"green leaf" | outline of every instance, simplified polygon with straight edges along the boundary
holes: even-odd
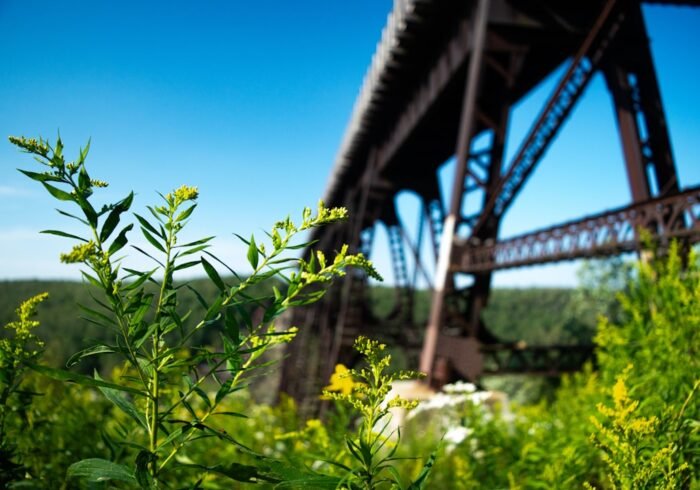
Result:
[[[51,161],[55,162],[58,158],[61,162],[62,161],[63,151],[64,146],[59,132],[56,142],[56,146],[54,152],[54,159]]]
[[[79,217],[67,212],[57,209],[55,210],[60,214],[71,218],[76,220],[80,222],[86,226],[89,226],[89,223],[85,220]]]
[[[192,385],[192,390],[198,395],[200,399],[202,399],[209,409],[212,407],[211,403],[208,397],[202,388],[196,385]]]
[[[252,234],[250,241],[247,254],[247,258],[254,270],[257,269],[259,255],[257,246],[256,245],[255,240]]]
[[[149,471],[148,467],[150,463],[156,461],[156,456],[148,450],[141,450],[136,458],[136,479],[142,489],[158,489]]]
[[[165,268],[165,265],[159,260],[151,255],[147,252],[140,248],[134,245],[132,245],[132,247],[144,255],[150,258],[160,265],[161,267]]]
[[[121,410],[131,417],[145,429],[148,430],[148,427],[145,416],[128,400],[118,391],[114,389],[103,387],[99,387],[99,389],[105,396],[105,397]],[[104,382],[104,380],[100,378],[99,374],[95,371],[94,376],[95,380]]]
[[[100,312],[81,304],[77,304],[78,308],[90,319],[94,320],[99,323],[103,324],[106,328],[114,325],[114,320],[106,315]]]
[[[164,253],[166,253],[165,249],[156,239],[149,231],[144,228],[141,228],[141,230],[146,239],[157,249]]]
[[[153,269],[153,270],[146,272],[134,274],[140,276],[137,280],[127,284],[122,288],[127,291],[134,290],[138,288],[154,274],[158,269]]]
[[[146,207],[149,211],[156,219],[158,221],[162,223],[163,221],[163,217],[161,216],[167,216],[167,212],[158,210],[151,206],[146,206]],[[162,237],[165,238],[165,233],[162,233]],[[162,198],[162,194],[158,193]]]
[[[91,139],[89,139],[87,143],[85,149],[81,148],[78,160],[76,163],[81,166],[85,161],[89,152],[90,147],[91,143]]]
[[[84,478],[90,482],[100,482],[112,480],[122,481],[135,484],[137,481],[131,469],[123,465],[117,464],[107,460],[96,458],[82,460],[73,464],[68,468],[67,473],[68,477]]]
[[[211,416],[212,415],[222,415],[235,417],[240,418],[250,418],[246,415],[241,413],[235,412],[226,411],[223,411],[219,412],[212,412]]]
[[[160,442],[156,451],[158,451],[169,444],[176,439],[186,433],[193,428],[192,424],[186,423],[172,431],[165,439]]]
[[[129,209],[133,201],[133,191],[125,198],[116,204],[114,208],[110,213],[104,223],[100,232],[100,241],[106,241],[119,223],[120,219],[120,215]]]
[[[164,239],[166,237],[163,235],[144,218],[139,215],[135,213],[133,215],[135,216],[141,225],[143,227],[147,229],[154,234],[158,235],[159,236]]]
[[[195,468],[219,474],[227,477],[235,481],[247,483],[259,483],[261,480],[273,483],[280,481],[261,472],[257,467],[235,463],[231,463],[227,465],[222,465],[208,466],[196,464],[180,464],[179,466]]]
[[[151,323],[146,329],[135,331],[133,337],[130,339],[133,343],[135,349],[139,349],[145,342],[152,338],[157,329],[160,324],[158,323]]]
[[[194,410],[186,399],[188,395],[181,391],[178,391],[180,398],[181,403],[190,414],[194,420],[199,421],[199,419]]]
[[[98,344],[87,348],[80,351],[72,355],[66,362],[66,367],[69,368],[80,362],[83,358],[95,355],[119,352],[121,352],[121,350],[115,347],[102,344]]]
[[[85,167],[81,167],[80,169],[78,181],[79,188],[84,191],[89,189],[91,186],[90,178],[89,175],[86,170]]]
[[[97,288],[102,290],[102,285],[100,281],[98,279],[91,275],[83,271],[81,271],[81,275],[91,284]]]
[[[154,296],[151,292],[142,296],[140,295],[136,295],[130,304],[130,312],[131,314],[130,323],[135,325],[141,321],[149,310],[153,302]]]
[[[438,451],[440,446],[437,447],[430,455],[423,467],[417,478],[410,484],[407,490],[424,490],[427,480],[427,479],[431,472],[436,460]]]
[[[186,269],[200,264],[200,261],[190,261],[188,262],[181,263],[174,267],[173,270],[174,272],[177,271]]]
[[[240,337],[240,331],[239,324],[236,317],[234,312],[231,310],[226,310],[224,316],[224,330],[229,337],[235,341],[233,342],[238,342]],[[247,312],[241,308],[242,314],[247,315]],[[250,320],[248,315],[248,320]]]
[[[200,293],[190,285],[186,284],[185,286],[194,294],[197,299],[197,300],[202,307],[206,310],[208,310],[209,306]]]
[[[48,234],[74,239],[88,243],[87,239],[68,233],[58,230],[43,230],[39,232],[43,234]]]
[[[60,178],[50,174],[40,173],[33,172],[20,169],[17,169],[22,173],[31,179],[40,182],[63,182]]]
[[[210,236],[195,241],[186,243],[181,245],[178,245],[177,248],[186,248],[191,246],[200,245],[208,242],[215,238],[214,236]]]
[[[206,249],[210,246],[205,244],[206,245],[200,245],[186,250],[180,253],[179,253],[178,257],[180,257],[193,254]]]
[[[175,218],[175,222],[179,222],[184,220],[188,218],[192,213],[196,207],[198,205],[194,204],[187,209],[183,211]]]
[[[233,378],[229,378],[227,381],[222,384],[216,394],[215,399],[215,404],[218,405],[220,401],[224,399],[231,391],[232,384],[233,382]]]
[[[75,196],[56,187],[46,183],[47,182],[42,182],[42,184],[52,196],[62,201],[74,201],[76,200]]]
[[[85,199],[80,196],[76,196],[75,200],[83,211],[89,223],[93,228],[97,228],[98,217],[97,213],[90,203]]]
[[[148,396],[144,393],[137,389],[104,381],[97,380],[87,376],[58,369],[51,368],[47,366],[38,365],[27,362],[27,366],[33,370],[41,374],[60,381],[71,382],[82,385],[96,387],[105,387],[142,396]]]
[[[271,480],[276,480],[281,481],[274,487],[277,489],[297,489],[301,490],[310,488],[317,489],[327,489],[329,490],[339,488],[343,481],[341,478],[322,474],[312,473],[282,462],[273,460],[268,461],[264,470],[264,475]]]
[[[124,228],[121,231],[109,247],[108,254],[112,255],[118,251],[125,246],[128,241],[127,234],[133,227],[133,224],[129,224]]]
[[[217,287],[222,292],[226,290],[226,286],[216,270],[204,257],[201,257],[201,262],[204,269],[207,274],[212,281]]]
[[[238,274],[230,267],[213,254],[207,251],[203,252],[211,257],[214,260],[220,264],[225,268],[240,282],[242,281],[242,280]]]

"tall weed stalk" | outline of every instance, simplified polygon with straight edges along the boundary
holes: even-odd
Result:
[[[253,272],[243,278],[208,250],[213,236],[182,243],[179,237],[196,209],[199,195],[196,187],[184,186],[161,196],[159,204],[146,207],[148,214],[133,214],[136,222],[124,224],[134,200],[133,191],[114,203],[96,204],[95,193],[109,184],[92,177],[85,166],[90,144],[80,151],[75,161],[67,161],[60,136],[53,147],[43,139],[10,137],[10,141],[42,164],[42,171],[19,170],[43,186],[56,200],[71,207],[58,213],[81,224],[83,231],[78,234],[61,230],[46,230],[42,232],[73,240],[73,248],[59,257],[63,263],[83,265],[82,278],[101,292],[92,305],[79,306],[85,319],[113,333],[113,343],[101,342],[81,350],[68,360],[69,367],[92,355],[117,355],[125,361],[125,370],[111,379],[102,379],[97,372],[91,377],[36,364],[27,358],[25,364],[50,377],[95,387],[125,415],[128,424],[119,424],[118,437],[109,436],[108,445],[119,448],[117,460],[93,458],[77,462],[69,468],[68,475],[92,482],[110,481],[145,488],[160,488],[172,467],[187,468],[199,474],[216,472],[239,482],[279,482],[282,478],[270,471],[271,466],[255,467],[234,464],[224,467],[207,466],[205,462],[178,461],[178,453],[192,441],[207,438],[222,439],[244,451],[251,451],[233,435],[218,429],[216,420],[222,417],[244,417],[245,413],[232,413],[218,409],[229,395],[245,387],[245,380],[261,363],[261,356],[273,346],[291,341],[297,329],[277,326],[276,321],[287,308],[313,303],[324,295],[324,287],[351,265],[363,268],[370,276],[379,276],[362,254],[350,255],[345,246],[331,259],[318,251],[307,261],[294,257],[291,252],[309,245],[298,241],[299,233],[347,218],[345,208],[327,209],[321,202],[315,214],[307,207],[297,225],[290,218],[277,222],[267,234],[266,243],[238,236],[247,247],[247,260]],[[213,300],[207,299],[186,282],[176,281],[177,273],[199,266],[219,292]],[[220,347],[191,345],[192,336],[205,329],[219,329]],[[192,311],[179,311],[179,298],[186,293],[194,294],[206,313],[200,318],[193,318]],[[129,243],[132,250],[147,257],[154,265],[149,271],[129,267],[125,250]],[[148,244],[148,248],[130,244],[135,226]],[[268,293],[260,294],[260,285],[267,285]],[[229,276],[219,274],[223,268]]]

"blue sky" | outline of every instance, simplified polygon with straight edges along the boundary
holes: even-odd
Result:
[[[314,205],[323,192],[355,98],[391,5],[389,0],[262,2],[222,1],[121,2],[4,0],[0,2],[0,188],[0,278],[78,278],[78,270],[58,263],[58,254],[71,246],[66,240],[38,234],[38,230],[69,226],[53,210],[55,204],[41,189],[14,170],[32,166],[31,159],[17,152],[5,139],[8,134],[54,138],[59,129],[70,156],[92,137],[89,165],[94,176],[111,182],[104,199],[116,199],[135,189],[137,210],[157,200],[156,190],[165,192],[182,184],[197,185],[201,192],[200,206],[187,232],[194,237],[216,233],[215,252],[237,267],[243,265],[241,248],[230,234],[259,232],[288,213],[299,214],[304,205]],[[602,81],[596,80],[505,220],[503,237],[629,202],[629,198],[610,101]],[[700,8],[644,7],[683,186],[700,184],[700,102],[694,82],[700,78],[696,47],[700,46]],[[563,266],[525,269],[497,274],[497,285],[574,284],[576,263]],[[514,111],[509,149],[512,153],[556,79],[549,79]],[[413,222],[411,195],[398,198],[408,222]],[[383,245],[379,242],[376,257],[389,276]],[[441,174],[448,182],[452,169],[448,163]]]

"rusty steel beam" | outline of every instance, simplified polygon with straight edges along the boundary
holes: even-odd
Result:
[[[646,229],[661,240],[684,239],[692,243],[700,241],[700,186],[670,197],[651,200],[529,233],[491,244],[473,244],[464,243],[456,245],[451,266],[453,270],[466,273],[488,271],[588,257],[607,256],[637,250],[640,245],[639,229]]]
[[[450,283],[449,272],[449,261],[461,209],[469,146],[475,129],[475,114],[480,81],[482,74],[482,61],[485,49],[490,0],[479,0],[473,13],[473,45],[467,73],[458,133],[456,153],[456,164],[450,208],[444,222],[439,253],[436,268],[430,314],[420,361],[420,369],[428,374],[428,380],[432,381],[433,367],[447,288]]]
[[[482,209],[472,231],[472,236],[478,236],[481,229],[492,214],[502,216],[512,203],[528,178],[546,151],[588,84],[607,48],[619,29],[620,25],[624,19],[624,9],[618,8],[619,0],[608,0],[595,23],[584,40],[576,55],[523,142],[505,174],[501,179],[495,191]]]

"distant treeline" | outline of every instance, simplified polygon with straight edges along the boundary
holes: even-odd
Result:
[[[598,314],[607,312],[609,305],[601,305],[599,300],[582,289],[550,288],[530,288],[526,289],[495,289],[483,317],[485,323],[493,334],[506,341],[523,341],[532,344],[588,343],[595,328]],[[91,287],[78,282],[42,281],[0,281],[0,326],[14,320],[14,311],[23,300],[45,290],[50,296],[40,307],[38,319],[41,323],[36,334],[46,342],[46,361],[57,366],[94,339],[112,343],[111,334],[102,327],[93,324],[83,319],[79,304],[94,307]],[[372,307],[378,317],[385,315],[393,308],[394,290],[389,287],[374,287],[369,291]],[[429,295],[427,291],[419,291],[416,298],[415,315],[419,324],[426,323],[429,310]],[[194,294],[183,288],[179,299],[183,312],[192,309],[195,315],[203,310]],[[208,282],[194,280],[191,284],[207,301],[211,301],[217,293]],[[204,334],[193,341],[203,343],[218,342],[211,329],[206,329]],[[80,364],[80,370],[90,372],[94,368],[109,368],[92,364],[89,358]]]
[[[73,281],[34,281],[0,281],[0,325],[5,325],[16,318],[15,310],[23,300],[42,292],[49,292],[49,297],[38,309],[38,319],[41,324],[35,332],[46,344],[45,361],[55,366],[63,364],[73,354],[97,340],[113,344],[113,335],[103,327],[94,324],[85,319],[81,311],[80,305],[99,310],[92,296],[102,301],[96,289],[89,285]],[[180,300],[184,311],[191,309],[196,311],[202,309],[194,295],[184,288]],[[206,281],[194,281],[200,293],[210,300],[215,297],[216,293],[212,286]],[[104,368],[110,366],[99,366],[94,363],[98,357],[88,357],[83,360],[79,367],[81,371],[92,372],[93,368]],[[196,340],[205,342],[210,339],[200,338]]]
[[[546,345],[557,344],[589,343],[597,322],[598,313],[606,313],[583,289],[565,288],[497,288],[492,291],[488,305],[483,314],[483,321],[491,333],[506,342],[523,341],[532,344]],[[395,293],[391,287],[373,287],[370,292],[373,312],[380,318],[387,315],[393,309]],[[415,318],[418,324],[427,324],[430,304],[429,292],[425,291],[418,291],[415,300]]]

